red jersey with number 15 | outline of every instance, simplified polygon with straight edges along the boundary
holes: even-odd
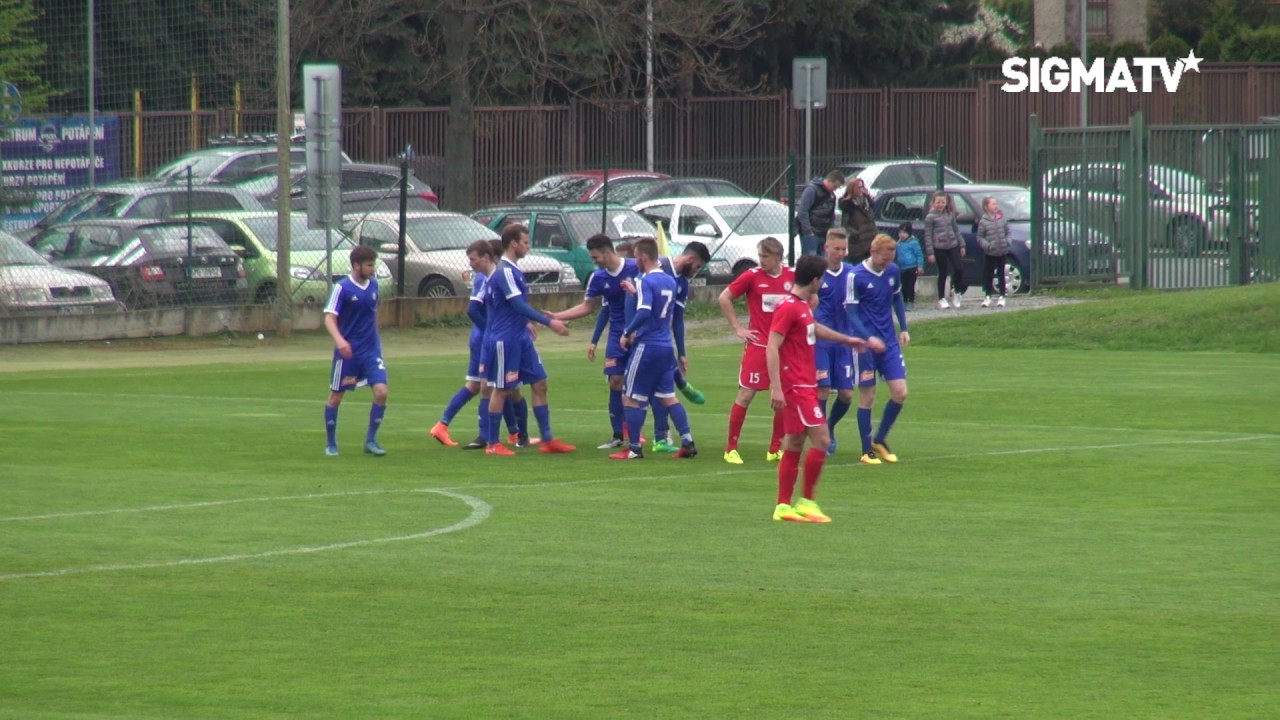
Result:
[[[767,344],[773,314],[778,303],[790,295],[794,285],[794,269],[782,265],[779,275],[773,277],[759,267],[752,268],[735,278],[728,287],[731,296],[737,298],[745,295],[748,312],[748,329],[757,332],[758,342],[751,343],[763,347]]]
[[[785,392],[793,388],[812,388],[817,386],[815,357],[816,325],[809,302],[789,293],[785,298],[779,301],[773,314],[770,332],[782,335],[784,339],[779,349],[780,369],[780,379]]]

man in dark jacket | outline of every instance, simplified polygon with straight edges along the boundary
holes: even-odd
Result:
[[[833,170],[823,178],[815,178],[805,188],[798,203],[796,211],[802,239],[801,245],[802,255],[821,255],[823,251],[822,246],[826,233],[834,224],[836,201],[835,190],[844,184],[844,176],[839,170]]]

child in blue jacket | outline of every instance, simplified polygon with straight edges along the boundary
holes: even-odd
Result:
[[[907,305],[908,309],[914,309],[917,277],[923,273],[924,258],[922,249],[918,240],[912,233],[912,227],[910,223],[903,223],[898,229],[896,263],[899,268],[902,287],[903,299]]]

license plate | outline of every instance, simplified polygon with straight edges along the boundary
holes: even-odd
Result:
[[[532,286],[529,286],[530,294],[545,294],[558,292],[560,289],[558,285],[536,285]]]
[[[216,279],[221,277],[222,273],[220,267],[190,267],[189,271],[191,279]]]
[[[702,277],[696,277],[689,280],[689,284],[692,286],[707,286],[707,279]]]

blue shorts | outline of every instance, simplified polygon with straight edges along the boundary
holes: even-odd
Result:
[[[469,382],[483,382],[485,379],[484,374],[481,370],[481,365],[483,350],[483,336],[472,336],[469,341],[469,360],[465,380]]]
[[[333,356],[330,391],[335,392],[346,392],[367,385],[387,384],[387,373],[379,348],[374,352],[354,355],[349,359],[344,359],[335,348]]]
[[[621,335],[614,337],[611,333],[607,341],[603,372],[604,376],[625,375],[629,353],[620,346]]]
[[[827,387],[839,390],[848,390],[854,388],[854,354],[851,348],[845,345],[818,343],[815,348],[815,359],[818,387]]]
[[[671,346],[667,345],[646,347],[642,342],[633,349],[627,362],[624,389],[624,394],[640,402],[648,402],[651,397],[658,398],[675,397],[674,374],[676,367],[676,359]]]
[[[481,373],[490,384],[499,389],[506,389],[518,387],[522,384],[532,384],[547,378],[547,374],[532,340],[527,334],[517,340],[491,339],[484,344],[480,367]]]
[[[887,346],[885,352],[879,353],[868,351],[858,353],[856,360],[857,364],[855,371],[859,387],[874,387],[877,380],[877,373],[887,381],[906,379],[906,372],[905,363],[900,345],[894,343]]]

